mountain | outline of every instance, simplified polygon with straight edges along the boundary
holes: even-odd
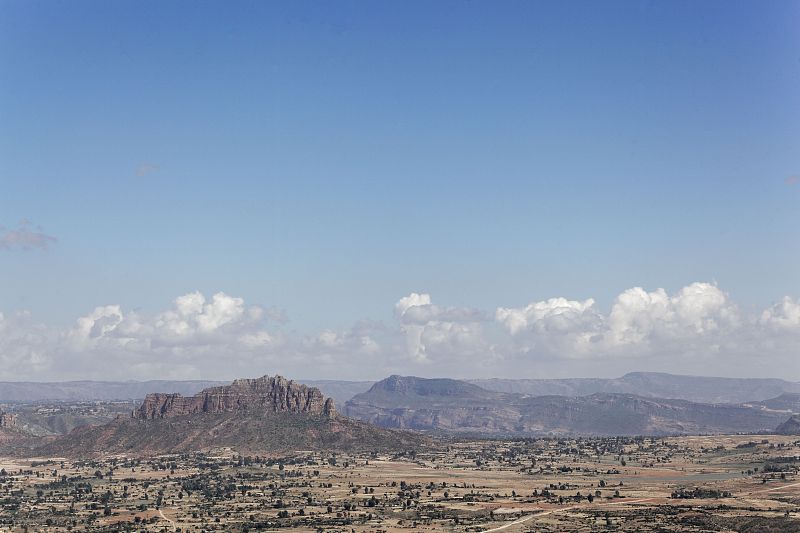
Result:
[[[786,435],[800,435],[800,416],[794,415],[778,426],[775,431],[777,434]]]
[[[468,380],[470,382],[488,390],[499,392],[525,394],[535,396],[551,395],[574,396],[585,396],[597,393],[620,393],[659,398],[671,398],[703,403],[740,403],[766,400],[787,393],[800,393],[800,383],[792,382],[774,378],[728,378],[678,375],[652,372],[631,372],[619,378],[515,379],[488,379]]]
[[[466,380],[470,383],[491,391],[539,396],[546,395],[583,396],[599,393],[621,393],[666,398],[675,398],[708,403],[732,403],[755,402],[771,399],[786,393],[800,393],[800,383],[778,379],[756,378],[723,378],[686,376],[647,372],[632,372],[619,378],[503,379],[498,378]],[[82,381],[39,383],[35,382],[0,382],[0,402],[15,403],[26,403],[46,401],[101,401],[140,400],[151,392],[169,392],[192,395],[206,388],[227,384],[221,381],[164,381],[155,380],[138,382]],[[301,380],[307,384],[318,388],[325,396],[333,398],[338,405],[343,405],[355,395],[366,392],[375,382],[338,380]]]
[[[37,455],[87,456],[118,453],[133,454],[175,453],[229,447],[241,452],[266,452],[320,449],[330,450],[351,449],[394,449],[419,445],[426,440],[418,435],[381,429],[360,421],[352,420],[337,413],[333,400],[325,398],[318,389],[297,383],[279,376],[265,376],[255,379],[240,379],[228,385],[209,388],[189,397],[174,393],[150,393],[130,417],[119,417],[108,424],[79,428],[34,450]]]
[[[138,400],[144,398],[148,393],[160,391],[167,391],[185,394],[193,394],[208,387],[226,384],[220,381],[176,381],[152,380],[148,381],[113,382],[107,381],[30,382],[0,382],[0,402],[15,403],[25,403],[45,401],[51,401]]]
[[[15,449],[29,447],[38,442],[38,439],[17,425],[17,418],[15,414],[6,412],[0,409],[0,453],[13,453]]]
[[[557,395],[533,396],[485,390],[471,383],[448,379],[427,379],[412,377],[392,376],[374,385],[368,392],[356,396],[345,405],[345,414],[385,427],[492,435],[545,435],[549,434],[620,435],[650,434],[654,435],[770,431],[786,415],[748,406],[700,403],[683,400],[651,398],[631,394],[599,393],[583,396],[563,396]]]
[[[800,394],[796,393],[787,393],[779,396],[758,402],[755,403],[768,409],[788,411],[795,413],[800,413]]]

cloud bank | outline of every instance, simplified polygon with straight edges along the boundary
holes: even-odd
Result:
[[[751,316],[741,311],[728,294],[712,283],[693,283],[671,294],[663,289],[648,291],[638,286],[621,292],[606,311],[591,298],[576,301],[558,296],[519,307],[499,307],[491,311],[435,304],[430,293],[412,293],[397,300],[390,321],[362,320],[345,330],[327,329],[312,335],[294,333],[285,314],[220,292],[207,296],[195,291],[178,297],[165,309],[148,315],[128,310],[117,304],[99,306],[76,319],[70,328],[55,328],[38,322],[26,311],[0,313],[0,379],[78,379],[229,378],[279,372],[304,378],[375,379],[394,373],[464,377],[552,377],[558,375],[618,375],[635,369],[718,375],[756,375],[800,379],[800,302],[788,296]]]

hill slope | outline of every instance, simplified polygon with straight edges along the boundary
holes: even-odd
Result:
[[[421,378],[393,376],[374,385],[368,392],[356,396],[345,405],[345,414],[385,427],[498,435],[532,435],[565,434],[608,435],[722,433],[769,431],[785,418],[785,414],[742,405],[710,404],[668,399],[649,398],[630,394],[600,393],[584,396],[534,396],[488,391],[469,383],[452,380],[429,380]]]

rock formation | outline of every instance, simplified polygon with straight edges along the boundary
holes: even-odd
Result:
[[[274,412],[301,413],[324,416],[330,418],[337,417],[333,399],[325,399],[319,389],[296,383],[280,376],[264,376],[256,379],[239,379],[228,385],[208,388],[193,396],[186,397],[175,393],[160,393],[148,394],[140,407],[132,412],[132,418],[149,420],[201,413],[254,412]]]
[[[318,389],[297,383],[278,376],[254,379],[239,379],[228,385],[208,388],[193,396],[185,397],[179,394],[149,394],[139,408],[128,417],[119,417],[103,425],[80,427],[37,448],[34,453],[45,456],[85,457],[113,453],[140,455],[190,452],[229,447],[242,453],[267,453],[303,450],[383,450],[392,451],[423,446],[428,440],[418,435],[379,428],[338,414],[331,399],[326,399]]]
[[[11,428],[16,426],[16,414],[7,413],[1,410],[0,411],[0,428]]]
[[[787,420],[776,428],[776,433],[782,435],[800,435],[800,415],[794,415]]]

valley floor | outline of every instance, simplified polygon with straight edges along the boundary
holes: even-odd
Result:
[[[434,446],[396,454],[299,452],[282,456],[241,456],[225,448],[211,453],[152,457],[112,457],[91,461],[71,461],[59,458],[0,459],[0,531],[255,531],[260,530],[370,532],[429,531],[577,532],[610,531],[706,532],[800,532],[800,440],[793,436],[707,436],[703,437],[543,439],[512,441],[443,441]]]

